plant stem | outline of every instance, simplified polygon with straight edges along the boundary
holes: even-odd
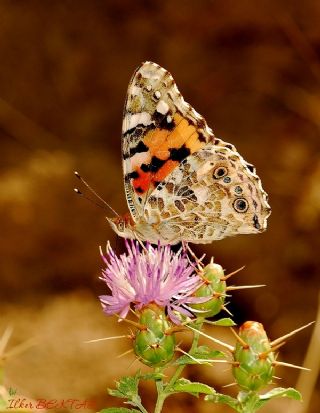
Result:
[[[257,406],[257,402],[259,398],[258,394],[254,391],[249,391],[251,392],[242,392],[241,397],[239,397],[241,391],[238,396],[238,400],[242,398],[241,402],[240,407],[241,405],[241,409],[237,410],[241,413],[254,413],[258,410]]]
[[[142,413],[148,413],[148,411],[144,408],[142,404],[138,402],[135,402],[136,407],[138,407]]]
[[[162,409],[163,405],[164,402],[167,396],[167,395],[163,389],[163,381],[162,379],[156,381],[156,385],[158,394],[157,400],[155,408],[154,413],[160,413]]]
[[[162,409],[165,399],[171,394],[171,390],[174,385],[179,378],[181,374],[185,367],[185,365],[182,365],[177,368],[175,372],[169,381],[165,385],[162,379],[156,381],[156,385],[158,394],[158,396],[154,413],[160,413]],[[197,348],[200,335],[199,332],[194,332],[192,344],[189,352],[193,351]],[[197,330],[201,330],[203,322],[199,322],[196,326]]]

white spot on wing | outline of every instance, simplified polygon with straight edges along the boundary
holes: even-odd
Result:
[[[134,85],[131,88],[131,90],[129,92],[131,95],[136,96],[140,94],[141,93],[141,89],[138,87]]]
[[[161,96],[161,95],[160,91],[155,91],[155,96],[158,100]]]
[[[124,132],[125,132],[135,127],[139,124],[141,124],[145,126],[147,126],[151,124],[151,116],[149,113],[145,112],[140,112],[142,113],[131,114],[127,114],[126,119]]]
[[[142,163],[148,164],[152,161],[151,160],[150,152],[143,152],[141,153],[137,153],[129,159],[128,158],[129,164],[129,166],[130,170],[134,170],[137,167],[141,166]]]
[[[156,108],[157,112],[158,112],[164,115],[169,111],[169,107],[167,103],[165,101],[161,100],[160,100],[157,105]]]

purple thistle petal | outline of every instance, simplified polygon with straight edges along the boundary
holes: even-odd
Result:
[[[99,297],[105,313],[109,315],[118,314],[122,317],[126,317],[131,305],[136,309],[140,309],[148,304],[155,303],[161,307],[166,308],[172,321],[176,323],[180,323],[175,311],[192,318],[193,314],[186,308],[188,303],[203,301],[203,297],[196,298],[192,296],[195,291],[201,284],[203,280],[194,272],[194,265],[190,264],[185,251],[181,249],[176,253],[172,252],[170,246],[161,246],[153,247],[149,242],[141,252],[138,242],[125,240],[127,253],[117,256],[108,243],[107,248],[107,254],[102,258],[106,266],[102,273],[102,279],[111,291],[111,295],[103,295]]]

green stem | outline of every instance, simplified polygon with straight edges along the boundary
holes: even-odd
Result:
[[[242,410],[239,412],[244,413],[255,413],[256,411],[256,409],[252,406],[243,406]]]
[[[169,389],[173,386],[180,376],[185,367],[185,365],[180,365],[182,366],[179,366],[174,374],[171,378],[166,386],[166,389]],[[198,344],[200,336],[199,332],[194,332],[193,341],[190,349],[189,352],[193,352],[198,346]],[[196,325],[197,330],[201,330],[203,323],[204,322],[200,322],[200,323]]]
[[[158,394],[157,400],[155,408],[154,413],[160,413],[162,409],[164,402],[167,396],[164,390],[163,389],[163,381],[162,379],[156,381],[156,385]]]
[[[165,400],[170,394],[171,389],[179,378],[186,365],[182,365],[177,368],[175,372],[169,381],[165,385],[162,380],[157,380],[156,384],[158,396],[154,413],[160,413],[162,409]],[[200,335],[199,332],[194,332],[193,341],[189,352],[193,351],[197,348]],[[196,326],[197,330],[201,330],[203,322],[199,322]]]
[[[245,392],[242,393],[241,398],[242,400],[240,413],[254,413],[258,410],[257,406],[257,402],[259,398],[258,394],[254,391],[249,391],[251,392],[243,393]],[[239,401],[239,396],[240,394],[239,392],[238,399]],[[245,398],[243,395],[245,394]]]
[[[148,412],[143,406],[140,402],[135,402],[135,406],[139,408],[142,413],[148,413]]]

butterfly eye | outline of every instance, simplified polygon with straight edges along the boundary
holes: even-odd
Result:
[[[121,232],[123,232],[125,228],[124,221],[120,220],[118,223],[118,230]]]
[[[222,178],[227,175],[228,171],[226,167],[219,166],[221,167],[217,167],[213,172],[213,177],[214,179],[218,179]]]
[[[238,198],[234,201],[233,206],[234,208],[237,212],[242,213],[246,212],[248,209],[249,205],[247,200],[243,198]]]

